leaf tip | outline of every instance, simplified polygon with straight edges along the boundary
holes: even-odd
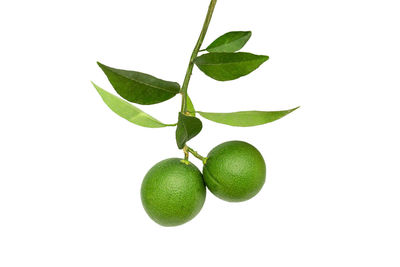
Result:
[[[92,81],[91,82],[92,84],[96,90],[99,95],[103,98],[104,94],[107,93],[109,93],[103,89]]]
[[[99,67],[104,71],[105,68],[107,68],[107,66],[98,61],[96,62]]]
[[[98,89],[98,86],[92,81],[90,81],[92,85],[93,85],[95,89]]]
[[[91,82],[91,83],[97,91],[101,90],[101,88],[92,81]]]
[[[287,115],[295,111],[301,107],[302,106],[298,106],[292,109],[287,110],[286,113],[287,111],[286,115]]]

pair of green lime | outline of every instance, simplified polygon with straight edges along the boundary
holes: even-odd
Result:
[[[257,194],[261,189],[265,181],[266,173],[266,167],[265,162],[260,152],[253,146],[245,142],[239,141],[229,141],[221,144],[212,149],[209,153],[203,168],[203,175],[197,167],[188,161],[176,158],[172,158],[161,161],[151,168],[146,175],[142,183],[141,192],[141,197],[143,206],[150,218],[162,226],[175,226],[183,224],[189,221],[199,213],[205,201],[206,195],[206,190],[205,186],[216,196],[224,200],[232,202],[238,202],[248,200]]]

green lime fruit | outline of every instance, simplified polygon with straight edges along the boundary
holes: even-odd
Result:
[[[208,188],[213,194],[222,199],[231,202],[239,202],[247,200],[255,196],[261,189],[265,183],[266,173],[266,164],[260,152],[253,146],[245,142],[239,141],[230,141],[221,144],[212,149],[209,153],[203,168],[203,174],[205,182]]]
[[[171,158],[162,161],[153,166],[148,172],[144,178],[141,188],[141,198],[143,206],[149,217],[162,226],[175,226],[183,224],[189,221],[199,213],[205,201],[206,195],[205,185],[201,173],[197,167],[188,161],[176,158]]]

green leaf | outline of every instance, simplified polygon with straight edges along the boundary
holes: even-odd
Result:
[[[187,110],[191,115],[195,116],[195,112],[196,112],[193,104],[189,96],[187,96],[187,108],[186,108]]]
[[[235,52],[241,49],[247,42],[250,38],[252,33],[250,32],[252,31],[233,31],[225,34],[219,37],[205,49],[209,52]]]
[[[175,124],[165,124],[159,121],[128,102],[104,90],[92,82],[93,85],[104,101],[108,107],[118,115],[127,120],[131,122],[140,126],[151,128],[159,128],[169,126],[175,126]]]
[[[185,146],[186,142],[188,141],[197,135],[202,129],[202,122],[197,118],[192,116],[188,116],[183,114],[180,112],[179,114],[178,123],[176,131],[176,140],[178,148],[181,149]]]
[[[196,58],[195,63],[201,71],[202,71],[207,75],[212,78],[219,81],[226,81],[233,80],[246,75],[250,73],[259,67],[259,66],[270,58],[267,56],[260,55],[256,55],[249,53],[240,52],[236,53],[208,53]]]
[[[276,111],[244,111],[229,113],[217,113],[203,112],[197,111],[201,116],[207,119],[215,122],[232,126],[247,127],[260,125],[272,122],[277,120],[287,115],[300,107],[296,107],[296,108],[288,110]]]
[[[122,70],[109,67],[98,62],[98,64],[103,71],[118,94],[126,100],[139,104],[147,105],[159,103],[168,100],[180,92],[180,87],[179,83],[166,81],[159,79],[150,75],[134,71]]]

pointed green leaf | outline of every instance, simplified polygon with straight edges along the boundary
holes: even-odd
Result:
[[[202,71],[207,75],[212,78],[219,81],[226,81],[233,80],[246,75],[250,73],[259,67],[259,66],[270,58],[267,56],[260,55],[256,55],[249,53],[240,52],[236,53],[208,53],[196,58],[195,63],[201,71]]]
[[[180,87],[179,83],[166,81],[159,79],[150,75],[134,71],[132,71],[117,69],[106,66],[98,62],[98,64],[103,71],[118,94],[126,100],[139,104],[147,105],[159,103],[168,100],[180,92]]]
[[[247,42],[250,39],[251,35],[251,31],[233,31],[225,34],[219,37],[205,49],[209,52],[235,52],[241,49]]]
[[[201,116],[207,119],[215,122],[232,126],[247,127],[260,125],[272,122],[281,118],[287,115],[300,107],[296,107],[296,108],[288,110],[278,111],[245,111],[229,113],[217,113],[203,112],[197,111]]]
[[[189,96],[187,96],[187,110],[191,115],[195,116],[195,109],[193,104]]]
[[[202,127],[202,122],[197,118],[192,116],[188,116],[181,113],[179,113],[178,126],[177,124],[176,135],[176,140],[178,148],[181,149],[185,146],[186,142],[193,138],[194,137],[201,131]]]
[[[159,121],[128,102],[104,90],[92,82],[93,85],[104,101],[108,107],[118,115],[127,120],[131,122],[140,126],[151,128],[159,128],[169,126],[174,126],[174,124],[165,124]]]

